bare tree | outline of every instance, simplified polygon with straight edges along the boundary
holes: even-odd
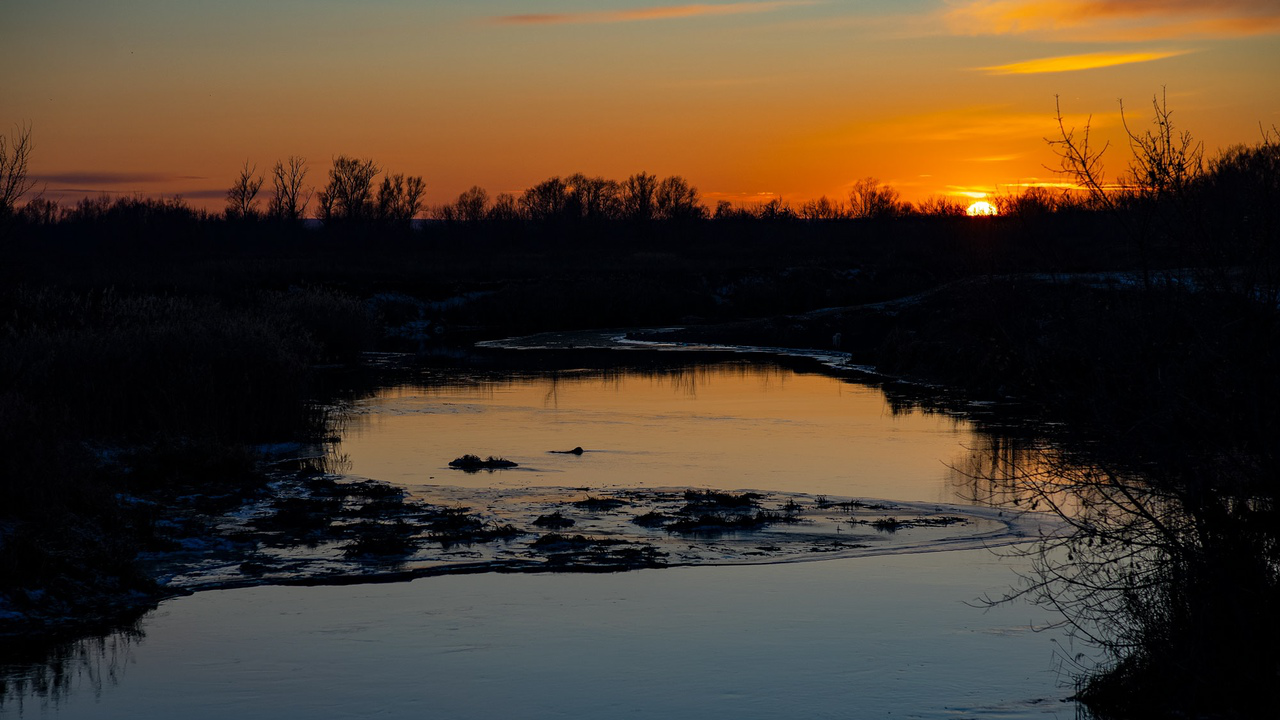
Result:
[[[1061,196],[1043,187],[1027,187],[1020,192],[996,195],[993,199],[999,215],[1026,218],[1041,216],[1055,212],[1062,203]]]
[[[374,205],[374,217],[380,221],[392,223],[407,223],[417,216],[422,209],[422,199],[425,193],[425,183],[420,176],[405,176],[401,173],[385,177],[379,187]]]
[[[1092,115],[1088,119],[1080,132],[1073,126],[1068,128],[1060,108],[1060,98],[1055,96],[1055,117],[1059,132],[1059,137],[1045,139],[1059,159],[1059,167],[1049,169],[1072,178],[1077,186],[1087,194],[1091,206],[1112,211],[1116,210],[1116,205],[1107,183],[1102,158],[1110,145],[1106,142],[1100,149],[1091,143],[1091,133]]]
[[[65,211],[57,201],[38,196],[28,201],[17,213],[30,225],[52,225],[58,222],[64,215]]]
[[[276,162],[272,170],[273,194],[268,206],[268,215],[278,220],[293,222],[302,219],[310,199],[310,192],[304,195],[303,184],[308,171],[304,157],[290,156],[285,160]]]
[[[517,198],[513,195],[506,193],[500,193],[495,199],[493,205],[489,209],[486,216],[487,219],[502,222],[510,222],[522,219],[523,215]]]
[[[326,222],[362,221],[372,218],[375,210],[374,201],[373,179],[382,170],[370,159],[361,160],[347,156],[339,156],[334,160],[327,185],[317,193],[320,218]]]
[[[23,197],[34,185],[34,181],[29,177],[28,166],[31,153],[33,149],[31,126],[16,126],[15,133],[11,136],[0,135],[0,217],[12,214]]]
[[[543,221],[555,219],[562,217],[568,203],[568,194],[565,182],[558,177],[553,177],[529,188],[522,194],[519,203],[523,212],[529,219]]]
[[[849,193],[849,213],[851,217],[872,219],[891,218],[903,214],[906,209],[899,199],[900,195],[897,190],[873,177],[867,177],[855,182]]]
[[[620,185],[620,192],[621,214],[628,219],[643,221],[653,219],[656,213],[656,202],[655,197],[658,180],[655,176],[642,172],[631,176]]]
[[[255,178],[256,165],[252,166],[246,161],[232,186],[227,190],[227,203],[225,215],[230,220],[251,220],[257,218],[259,214],[257,207],[258,201],[257,196],[265,179],[260,175]]]
[[[1087,193],[1090,206],[1110,212],[1137,248],[1145,288],[1151,289],[1153,281],[1150,263],[1151,249],[1159,239],[1185,234],[1195,223],[1189,222],[1186,192],[1203,171],[1203,147],[1187,132],[1178,133],[1175,129],[1164,95],[1153,98],[1155,129],[1136,134],[1130,127],[1121,102],[1121,115],[1133,155],[1130,167],[1131,176],[1113,184],[1107,184],[1101,158],[1109,145],[1096,149],[1090,145],[1089,123],[1078,136],[1074,127],[1068,129],[1062,116],[1059,101],[1055,98],[1059,138],[1046,139],[1060,159],[1058,172],[1065,174]]]
[[[800,206],[798,216],[807,220],[831,220],[844,218],[847,214],[845,207],[840,203],[832,201],[824,195],[817,199],[804,202]]]
[[[751,214],[757,219],[768,221],[792,221],[798,217],[796,212],[788,202],[779,197],[774,197],[767,202],[757,205]]]
[[[1167,91],[1163,90],[1161,96],[1152,98],[1154,115],[1152,123],[1156,127],[1137,134],[1130,128],[1121,101],[1121,117],[1130,142],[1133,156],[1130,173],[1139,192],[1150,198],[1158,199],[1180,196],[1203,171],[1203,143],[1194,140],[1189,131],[1177,132],[1172,121],[1172,114],[1167,105]]]
[[[930,196],[916,205],[915,212],[920,215],[935,217],[964,217],[967,213],[967,207],[961,203],[943,196]]]
[[[1061,529],[1006,552],[1030,562],[1019,586],[990,604],[1023,598],[1055,610],[1072,638],[1102,651],[1101,665],[1091,668],[1080,655],[1063,659],[1078,666],[1079,699],[1113,708],[1118,701],[1145,708],[1157,699],[1194,717],[1211,709],[1220,717],[1252,717],[1222,710],[1268,704],[1277,666],[1275,604],[1280,597],[1280,552],[1277,548],[1275,491],[1269,482],[1253,482],[1268,473],[1256,464],[1258,475],[1243,477],[1217,462],[1168,475],[1126,468],[1044,443],[1016,444],[989,437],[987,448],[976,451],[974,464],[961,472],[971,480],[976,500],[1010,510],[1051,513]],[[1260,641],[1252,646],[1242,640],[1251,633]]]
[[[681,176],[669,176],[658,183],[654,194],[656,217],[668,220],[700,219],[706,216],[706,210],[701,204],[697,188],[692,186]]]
[[[606,220],[616,218],[619,214],[621,205],[620,186],[617,182],[600,177],[589,177],[579,173],[566,179],[570,208],[569,212],[587,220]]]
[[[479,222],[485,218],[488,207],[488,194],[486,190],[478,186],[473,186],[459,195],[454,205],[457,220],[473,224]]]

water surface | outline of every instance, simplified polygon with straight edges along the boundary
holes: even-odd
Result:
[[[767,362],[730,362],[708,366],[679,366],[647,373],[589,369],[495,379],[464,372],[436,371],[419,383],[387,388],[359,405],[359,416],[345,435],[339,451],[349,456],[351,473],[422,490],[441,485],[469,487],[672,487],[772,490],[924,502],[957,502],[949,467],[975,444],[970,426],[949,416],[913,411],[895,415],[881,390],[816,373],[798,373]],[[465,453],[506,457],[521,464],[520,470],[470,475],[447,468],[448,461]],[[588,451],[581,456],[548,453],[580,447]]]
[[[142,622],[143,636],[119,652],[76,663],[57,702],[33,692],[9,698],[2,712],[23,717],[98,718],[347,718],[597,718],[958,717],[1017,718],[1073,716],[1054,668],[1055,634],[1030,631],[1052,619],[1036,608],[1014,604],[985,612],[967,603],[1015,583],[1017,563],[985,549],[950,550],[925,538],[911,553],[791,564],[686,567],[610,574],[468,575],[426,578],[409,583],[339,587],[269,587],[205,592],[165,603]],[[434,367],[360,402],[336,452],[347,457],[349,475],[399,484],[423,499],[493,506],[494,498],[655,488],[753,489],[802,496],[853,497],[918,504],[963,502],[965,490],[948,467],[964,459],[979,439],[970,425],[941,414],[894,413],[880,391],[820,374],[798,373],[770,363],[732,363],[634,372],[614,369],[500,374]],[[469,474],[447,468],[448,461],[464,453],[500,455],[521,463],[516,470]],[[550,451],[584,447],[581,457]]]
[[[212,591],[166,604],[146,622],[146,635],[114,669],[119,681],[95,694],[85,683],[57,706],[27,700],[28,717],[109,718],[392,718],[715,718],[1073,718],[1053,668],[1053,637],[1030,629],[1048,619],[1038,610],[1015,605],[985,613],[964,603],[1007,580],[1010,569],[984,550],[766,566],[680,568],[605,575],[507,575],[451,576],[390,585]]]

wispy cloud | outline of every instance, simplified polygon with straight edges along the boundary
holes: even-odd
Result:
[[[1042,58],[982,68],[988,75],[1012,75],[1068,72],[1102,68],[1137,63],[1147,62],[1187,54],[1189,50],[1171,51],[1127,52],[1104,52]]]
[[[591,24],[633,22],[711,16],[722,16],[771,12],[787,8],[817,4],[817,0],[785,0],[770,2],[745,2],[718,4],[693,4],[573,13],[549,13],[519,14],[491,17],[490,21],[497,24],[520,25]]]
[[[946,25],[952,33],[972,35],[1030,34],[1077,41],[1142,41],[1181,38],[1229,38],[1280,33],[1280,4],[1273,0],[1218,0],[1212,3],[1201,0],[949,0],[950,8],[943,14]]]
[[[167,182],[180,179],[206,179],[199,176],[175,175],[167,173],[147,172],[95,172],[91,171],[83,172],[72,171],[68,172],[51,174],[33,175],[31,179],[41,182],[81,185],[112,185]]]

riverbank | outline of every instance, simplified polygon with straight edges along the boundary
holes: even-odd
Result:
[[[975,495],[1014,506],[1054,508],[1074,528],[1066,539],[1042,545],[1037,569],[1014,594],[1060,608],[1080,637],[1105,650],[1109,660],[1080,674],[1080,698],[1103,717],[1144,717],[1155,709],[1207,717],[1247,717],[1270,711],[1266,688],[1280,669],[1273,649],[1280,633],[1272,608],[1280,601],[1277,478],[1274,438],[1280,431],[1280,314],[1266,297],[1225,292],[1195,272],[1181,271],[1142,281],[1139,275],[971,278],[899,301],[633,336],[645,340],[813,348],[841,342],[856,365],[870,365],[885,373],[959,389],[973,399],[1021,398],[1056,426],[1048,446],[1028,454],[1011,447],[976,474]],[[1242,647],[1239,637],[1267,638]]]

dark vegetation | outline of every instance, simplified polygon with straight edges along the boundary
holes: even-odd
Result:
[[[972,474],[975,498],[1060,512],[1074,533],[1042,547],[1022,593],[1061,609],[1066,622],[1105,654],[1099,667],[1081,667],[1080,697],[1101,717],[1249,717],[1270,713],[1280,645],[1280,519],[1277,515],[1280,355],[1280,138],[1273,129],[1253,145],[1228,148],[1209,159],[1158,98],[1148,130],[1127,119],[1135,162],[1115,179],[1105,178],[1102,152],[1088,143],[1088,128],[1061,127],[1052,147],[1078,191],[1062,194],[1039,188],[997,199],[999,217],[965,218],[945,199],[909,206],[873,179],[860,183],[848,200],[706,209],[685,180],[636,174],[620,182],[580,175],[549,179],[515,198],[474,188],[422,221],[422,179],[381,174],[373,161],[341,158],[319,191],[306,187],[306,161],[291,157],[271,169],[273,198],[259,211],[262,178],[246,165],[221,215],[197,211],[178,199],[98,198],[67,206],[27,196],[31,133],[23,128],[0,144],[0,592],[1,621],[31,627],[32,618],[109,619],[162,593],[135,562],[140,549],[164,543],[154,529],[174,499],[197,487],[208,502],[227,502],[262,489],[256,443],[322,440],[334,431],[325,402],[360,383],[344,371],[372,347],[417,349],[532,331],[679,324],[688,340],[842,349],[885,373],[951,385],[979,398],[1019,397],[1064,429],[1015,447],[995,444]],[[766,513],[734,498],[694,493],[687,519],[714,524]],[[432,538],[464,543],[509,532],[461,512],[436,514]],[[393,556],[407,549],[391,523],[383,537],[351,542],[352,553]],[[328,510],[284,504],[277,513],[301,528]],[[635,521],[669,528],[678,521],[650,514]],[[312,194],[323,224],[302,221]]]
[[[461,469],[468,472],[477,472],[481,470],[489,470],[506,469],[518,467],[517,463],[503,458],[491,456],[483,459],[473,454],[466,454],[448,462],[449,466],[456,469]]]
[[[739,509],[755,507],[761,495],[754,493],[746,493],[736,494],[710,490],[687,490],[684,494],[684,498],[687,504],[683,510],[688,512],[707,510]]]
[[[439,509],[428,521],[429,539],[447,546],[458,545],[466,545],[513,538],[519,534],[519,530],[511,524],[499,524],[484,520],[471,513],[468,507]]]
[[[569,535],[553,532],[541,536],[531,543],[530,547],[537,551],[548,567],[579,572],[608,572],[634,569],[664,567],[666,554],[648,545],[633,544],[616,538],[601,538],[578,535]]]
[[[576,524],[575,520],[566,517],[558,511],[550,514],[540,516],[533,521],[533,525],[537,527],[556,530],[571,527]]]
[[[801,508],[792,498],[777,511],[760,508],[761,494],[748,492],[738,494],[712,490],[698,490],[688,489],[682,495],[684,505],[669,513],[653,510],[631,517],[631,523],[650,529],[663,529],[670,533],[713,536],[728,533],[760,530],[777,524],[798,524],[808,521],[799,515]]]
[[[589,496],[581,500],[573,502],[574,507],[590,511],[611,511],[628,505],[626,501],[614,498],[598,498],[593,496]]]
[[[903,518],[889,516],[870,521],[862,520],[850,520],[851,524],[868,524],[879,532],[894,533],[899,530],[920,527],[942,527],[967,522],[962,518],[955,516],[934,516]]]
[[[762,510],[751,512],[734,511],[702,512],[681,517],[663,526],[668,532],[688,533],[702,535],[714,535],[726,532],[761,529],[773,525],[803,522],[792,515],[781,512]]]

